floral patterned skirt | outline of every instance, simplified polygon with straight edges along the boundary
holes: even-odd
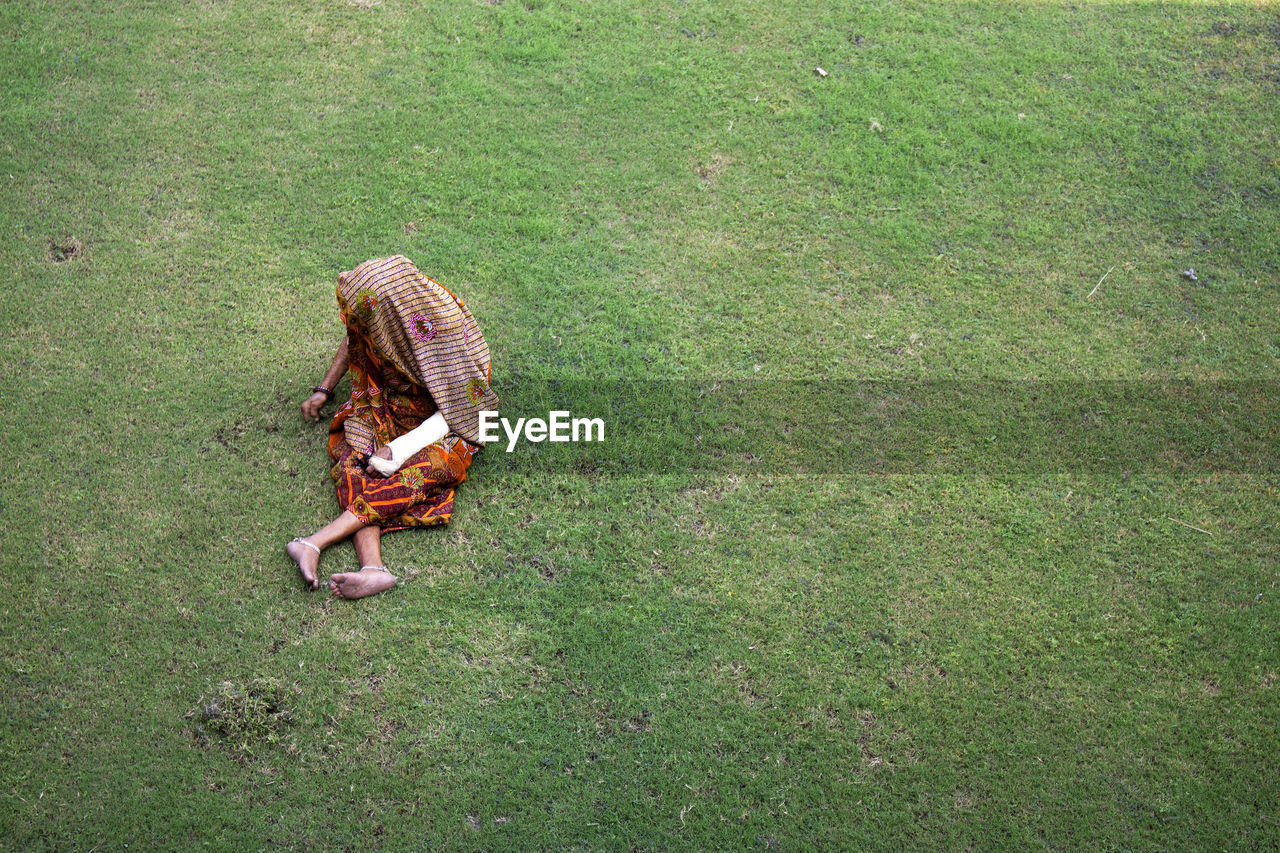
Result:
[[[376,525],[388,532],[423,526],[446,524],[451,518],[456,486],[465,480],[468,467],[478,447],[455,435],[447,436],[442,443],[430,445],[413,456],[393,475],[385,478],[365,471],[366,457],[358,454],[348,445],[339,430],[331,434],[329,452],[335,463],[330,475],[336,480],[338,501],[343,510],[349,511],[366,524]]]

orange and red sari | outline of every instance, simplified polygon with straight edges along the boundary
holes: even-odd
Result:
[[[338,409],[330,425],[329,448],[340,506],[363,521],[388,531],[447,523],[452,515],[456,487],[463,481],[474,454],[480,449],[476,415],[482,408],[496,408],[497,399],[489,388],[489,353],[483,337],[464,303],[438,284],[421,274],[406,258],[398,257],[369,261],[339,277],[338,302],[347,333],[351,398]],[[365,470],[368,457],[375,449],[416,428],[438,410],[437,398],[451,431],[445,438],[418,451],[394,474],[385,478]]]

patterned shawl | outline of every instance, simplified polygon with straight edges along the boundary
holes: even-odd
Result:
[[[370,260],[338,276],[337,298],[343,323],[404,375],[428,391],[453,432],[479,445],[479,411],[498,409],[498,398],[490,387],[490,357],[488,347],[472,315],[460,299],[421,272],[403,255]],[[358,410],[348,430],[361,428]]]

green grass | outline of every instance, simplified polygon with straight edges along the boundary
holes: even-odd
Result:
[[[5,411],[0,503],[6,600],[0,606],[0,845],[16,849],[895,849],[1270,849],[1280,845],[1277,455],[1280,348],[1280,17],[1273,3],[575,3],[239,2],[67,3],[0,4],[0,267],[5,278],[0,365]],[[544,415],[548,398],[609,413],[605,445],[488,450],[476,460],[450,527],[389,536],[384,553],[404,583],[390,594],[353,605],[303,591],[282,545],[336,513],[320,427],[302,424],[297,405],[321,375],[341,332],[332,298],[336,272],[397,251],[467,299],[493,348],[495,384],[512,416]],[[353,564],[346,545],[325,554],[326,571]]]

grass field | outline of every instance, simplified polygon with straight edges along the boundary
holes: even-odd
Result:
[[[0,847],[25,850],[194,849],[1276,849],[1280,844],[1280,539],[1277,532],[1280,335],[1280,14],[1275,3],[963,2],[959,0],[841,3],[284,0],[33,1],[0,4],[1,392],[6,413],[0,493],[5,599],[0,605]],[[553,403],[607,419],[604,444],[491,448],[477,458],[448,528],[394,534],[383,550],[402,585],[355,604],[303,590],[282,546],[337,512],[320,427],[297,412],[342,335],[332,295],[337,272],[399,252],[466,299],[486,332],[505,415],[542,417]],[[352,567],[349,545],[327,552],[322,570]]]

